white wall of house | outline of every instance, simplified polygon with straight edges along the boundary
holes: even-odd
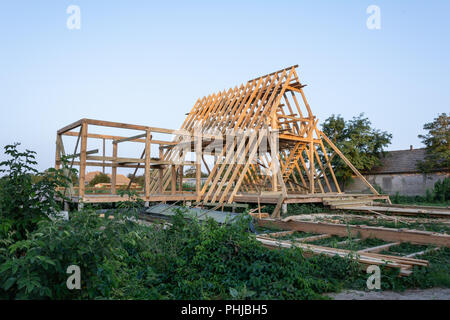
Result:
[[[371,175],[365,175],[366,179],[373,185],[379,186],[386,193],[390,195],[394,195],[398,192],[400,195],[413,196],[421,196],[425,195],[427,189],[433,189],[436,182],[450,176],[450,173],[446,172],[437,172],[435,173],[426,174],[416,173],[383,174]],[[355,176],[351,182],[345,187],[345,192],[367,192],[368,188],[360,179]]]

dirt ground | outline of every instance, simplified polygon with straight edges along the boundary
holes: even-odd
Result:
[[[417,289],[405,290],[404,292],[382,291],[377,292],[375,291],[369,291],[371,292],[352,290],[346,290],[336,294],[328,294],[328,296],[336,300],[450,300],[450,289],[446,288],[434,288],[430,289]]]

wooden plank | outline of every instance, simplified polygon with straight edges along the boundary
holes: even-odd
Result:
[[[176,184],[177,178],[176,169],[175,165],[172,165],[171,168],[171,193],[174,194],[176,193]]]
[[[105,157],[106,155],[106,140],[104,139],[102,139],[103,145],[103,149],[102,156]],[[103,174],[105,174],[105,160],[102,161],[103,165],[103,169],[102,170]]]
[[[438,210],[433,209],[433,210],[420,209],[410,208],[404,208],[384,206],[373,205],[367,206],[368,205],[362,206],[354,205],[356,206],[341,206],[340,209],[358,211],[363,211],[372,212],[374,211],[388,213],[391,215],[415,216],[420,215],[431,217],[450,218],[450,211]]]
[[[396,246],[400,244],[400,242],[393,242],[395,243],[390,243],[374,247],[367,248],[359,250],[358,253],[369,252],[377,253],[389,248],[393,246]]]
[[[427,249],[422,251],[409,254],[404,257],[410,258],[413,258],[417,256],[423,255],[430,252],[439,250],[440,248],[441,247],[437,247],[435,248]]]
[[[127,137],[111,135],[88,133],[88,138],[92,138],[110,140],[115,140],[126,139]],[[153,145],[154,144],[165,145],[175,145],[178,143],[175,141],[153,140],[152,140]],[[79,135],[75,132],[66,132],[61,135],[70,136],[76,136]],[[145,143],[145,139],[138,139],[134,140],[129,140],[133,142]]]
[[[311,236],[303,238],[299,238],[293,239],[293,241],[305,243],[303,242],[309,242],[324,239],[332,237],[332,235],[330,234],[321,234],[323,235],[319,235]]]
[[[110,157],[106,156],[107,157],[97,156],[88,156],[87,158],[88,160],[105,161],[110,161],[116,163],[145,163],[145,159],[133,158],[113,157],[115,156]],[[151,162],[160,164],[159,163],[161,162],[151,160]],[[113,149],[116,148],[117,144],[113,144]]]
[[[66,158],[71,159],[75,158],[80,157],[81,153],[79,153],[75,154],[67,155]],[[92,149],[94,150],[85,151],[86,155],[95,154],[99,152],[99,150],[97,149]],[[77,142],[78,144],[78,141]],[[77,147],[77,144],[76,145]]]
[[[129,190],[134,180],[136,175],[139,168],[140,167],[136,167],[131,177],[127,187],[127,190]],[[146,150],[144,149],[140,157],[141,159],[144,158],[146,152],[145,152]],[[145,171],[144,173],[144,181],[145,181]],[[145,186],[145,182],[144,182],[144,186]]]
[[[295,231],[283,231],[279,232],[267,233],[264,235],[275,238],[277,237],[281,237],[295,233]]]
[[[280,216],[281,207],[283,203],[284,197],[281,193],[278,198],[278,200],[274,210],[271,216],[273,218],[279,218]]]
[[[63,134],[80,126],[83,124],[84,119],[81,119],[73,123],[68,125],[57,131],[58,136],[59,135]]]
[[[60,141],[61,137],[58,133],[56,136],[55,147],[55,169],[60,169],[61,163],[61,152],[59,144],[59,139]]]
[[[146,133],[142,134],[141,134],[126,138],[124,138],[116,140],[113,141],[113,144],[116,144],[124,142],[137,140],[141,138],[146,137]]]

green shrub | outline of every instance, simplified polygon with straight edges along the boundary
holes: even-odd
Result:
[[[39,173],[35,168],[36,163],[35,158],[35,152],[28,150],[21,152],[18,149],[19,143],[5,146],[5,155],[10,158],[0,163],[0,173],[6,173],[0,180],[0,235],[2,238],[11,233],[11,237],[15,240],[21,240],[26,238],[26,234],[35,230],[39,221],[49,218],[60,210],[60,203],[55,199],[64,197],[56,188],[63,187],[68,186],[70,179],[66,178],[62,170],[49,169],[43,173]]]
[[[59,299],[220,299],[243,298],[268,299],[303,299],[322,298],[321,293],[339,290],[343,282],[358,276],[358,268],[355,263],[345,259],[320,256],[308,259],[304,258],[300,249],[268,250],[247,232],[249,216],[242,216],[235,224],[221,225],[211,219],[204,223],[186,220],[180,212],[174,218],[172,227],[164,228],[160,225],[142,226],[132,220],[127,213],[115,214],[113,219],[101,218],[93,211],[86,210],[82,212],[73,213],[69,221],[59,220],[39,222],[39,227],[28,239],[16,242],[3,239],[0,248],[0,298],[36,299],[46,298]],[[66,285],[67,275],[66,270],[69,265],[77,265],[81,268],[82,290],[67,290]]]
[[[434,200],[440,202],[445,202],[450,200],[450,177],[446,177],[443,181],[439,180],[435,183],[433,192]]]
[[[93,187],[97,184],[102,183],[110,183],[111,181],[110,177],[107,174],[103,173],[98,173],[88,184],[89,187]]]

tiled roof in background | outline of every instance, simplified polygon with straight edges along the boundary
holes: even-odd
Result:
[[[394,151],[390,151],[380,158],[382,165],[372,168],[373,169],[364,174],[373,174],[396,173],[414,173],[419,172],[417,166],[418,162],[424,160],[426,152],[426,148],[420,148],[418,149],[402,150]]]

